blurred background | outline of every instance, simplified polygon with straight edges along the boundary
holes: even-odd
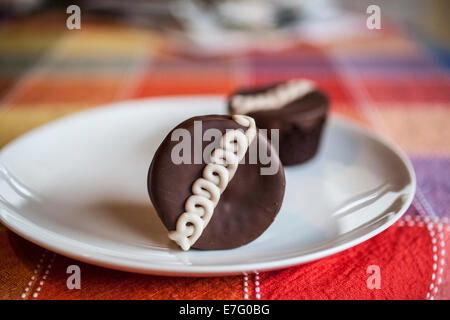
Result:
[[[197,94],[227,94],[239,87],[264,85],[297,77],[313,79],[332,98],[332,112],[343,114],[393,139],[411,154],[446,154],[450,149],[449,117],[450,89],[449,75],[450,53],[449,1],[441,0],[422,1],[418,0],[375,1],[325,0],[306,1],[296,0],[239,0],[217,1],[209,0],[133,1],[108,0],[82,1],[0,0],[0,147],[31,128],[66,114],[107,103],[121,100],[157,96]],[[373,23],[373,5],[379,10],[379,28],[367,27]],[[79,12],[72,11],[75,4]]]
[[[143,0],[48,1],[42,0],[0,0],[0,147],[19,135],[38,125],[69,113],[115,101],[156,96],[196,94],[227,94],[239,87],[261,85],[298,77],[313,79],[331,98],[333,112],[341,113],[390,137],[410,153],[445,154],[449,149],[450,134],[448,130],[450,93],[449,75],[450,61],[450,31],[448,15],[450,2],[445,0],[422,1],[418,0],[375,1],[325,0],[306,1],[298,0],[230,0],[226,1],[198,0],[147,1]],[[368,28],[374,12],[368,9],[374,5],[379,8],[379,28]],[[70,5],[78,5],[80,16],[74,20]],[[79,22],[79,29],[69,26]]]
[[[313,1],[291,0],[176,0],[133,0],[125,2],[117,0],[66,1],[29,0],[0,0],[0,16],[3,22],[12,19],[25,19],[51,12],[60,13],[74,3],[80,7],[85,18],[93,18],[137,26],[186,37],[198,44],[203,44],[206,50],[216,48],[236,48],[246,36],[251,38],[265,34],[289,35],[304,38],[311,36],[309,28],[318,28],[336,32],[327,27],[327,23],[332,25],[338,21],[342,23],[353,15],[364,15],[369,5],[378,5],[382,10],[383,20],[393,21],[430,45],[434,45],[443,50],[450,48],[450,27],[448,19],[450,4],[444,0],[423,1],[419,0],[378,0],[374,1],[368,0],[357,1],[351,0],[321,0]],[[217,40],[217,34],[225,37]]]
[[[317,82],[333,99],[333,111],[345,114],[379,129],[408,149],[428,149],[442,153],[441,143],[430,128],[424,128],[420,138],[410,140],[411,128],[398,122],[405,104],[442,106],[450,101],[448,75],[450,66],[449,1],[441,0],[422,1],[418,0],[375,1],[325,0],[306,1],[298,0],[230,0],[226,1],[200,0],[144,1],[97,0],[84,1],[0,0],[0,146],[33,127],[62,115],[113,101],[163,95],[198,94],[227,94],[238,87],[252,86],[299,77],[309,78]],[[369,29],[366,24],[372,13],[367,11],[370,5],[379,6],[381,29]],[[74,12],[66,10],[75,3],[80,9],[79,29],[70,29],[66,26]],[[425,117],[448,120],[446,108],[438,108],[439,117],[429,112]],[[418,139],[427,142],[417,146]],[[412,128],[417,119],[410,119]]]

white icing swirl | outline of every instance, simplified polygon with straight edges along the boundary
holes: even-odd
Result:
[[[304,96],[315,89],[315,83],[306,79],[294,79],[261,93],[253,94],[239,94],[232,97],[231,104],[235,113],[240,114],[246,114],[252,112],[264,110],[279,109],[293,101]]]
[[[214,150],[211,155],[211,163],[207,164],[203,170],[202,177],[197,179],[192,186],[192,195],[185,201],[185,212],[181,214],[177,221],[176,230],[169,232],[169,238],[173,240],[184,250],[189,250],[192,245],[196,242],[212,217],[214,209],[218,203],[221,194],[225,189],[233,177],[237,169],[239,163],[244,157],[248,149],[256,134],[256,128],[254,119],[250,117],[242,115],[233,115],[232,119],[239,124],[248,128],[245,133],[241,130],[237,129],[227,131],[222,137],[220,143],[220,147]]]

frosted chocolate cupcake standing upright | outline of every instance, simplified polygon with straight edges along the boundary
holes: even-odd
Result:
[[[271,129],[279,129],[279,157],[284,165],[293,165],[303,163],[314,157],[318,149],[329,106],[329,99],[323,92],[317,89],[315,83],[306,79],[294,79],[287,82],[260,88],[245,89],[236,91],[229,98],[228,105],[230,114],[245,114],[255,119],[257,127],[261,129],[268,129],[269,139],[271,134]]]

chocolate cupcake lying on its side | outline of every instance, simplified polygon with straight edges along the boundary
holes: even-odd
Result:
[[[322,91],[318,90],[312,81],[304,79],[295,79],[287,82],[260,88],[238,90],[229,97],[228,106],[230,113],[247,115],[255,119],[257,127],[261,129],[268,129],[268,136],[271,137],[271,129],[279,129],[279,156],[283,164],[288,166],[302,163],[311,159],[316,153],[319,146],[323,128],[325,124],[329,107],[329,99]]]
[[[148,177],[148,191],[153,204],[161,220],[168,230],[168,236],[184,250],[192,248],[207,250],[230,249],[244,245],[256,239],[271,225],[280,209],[283,200],[285,188],[285,179],[283,167],[275,150],[265,136],[260,133],[251,117],[240,115],[209,115],[191,118],[183,122],[173,129],[162,142],[155,154],[150,167]],[[262,161],[256,157],[262,149],[269,161]]]

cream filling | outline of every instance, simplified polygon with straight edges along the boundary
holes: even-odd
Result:
[[[312,81],[304,79],[294,79],[279,85],[262,93],[254,94],[243,94],[232,96],[231,104],[235,114],[246,114],[257,111],[266,110],[279,109],[295,100],[304,96],[315,89],[315,85]]]
[[[181,214],[177,221],[176,230],[169,232],[169,238],[174,241],[184,250],[189,250],[192,245],[197,241],[210,220],[217,205],[221,195],[233,177],[238,167],[239,162],[243,159],[248,149],[256,134],[256,128],[254,119],[250,117],[242,115],[233,115],[232,119],[240,125],[249,128],[244,132],[238,129],[227,131],[222,137],[220,143],[220,147],[214,150],[211,155],[211,163],[207,164],[202,172],[202,176],[195,181],[192,186],[192,195],[188,197],[185,203],[185,212]]]

